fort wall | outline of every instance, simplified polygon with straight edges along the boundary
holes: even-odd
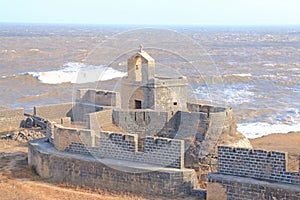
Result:
[[[120,161],[95,159],[94,157],[85,155],[85,156],[56,151],[52,145],[40,139],[40,140],[31,141],[29,144],[29,150],[28,159],[29,165],[33,166],[37,173],[43,178],[49,179],[62,182],[69,182],[80,185],[84,185],[92,187],[98,187],[112,190],[138,193],[144,195],[153,195],[176,196],[184,194],[188,194],[197,187],[197,178],[194,170],[186,169],[164,169],[151,166],[140,166],[136,163],[124,163]]]
[[[209,173],[209,182],[207,186],[207,199],[212,200],[243,199],[267,199],[265,200],[274,199],[279,199],[298,200],[300,196],[300,189],[299,185],[285,184],[277,182],[268,182],[263,180],[237,176],[226,175],[218,173]]]
[[[188,102],[187,105],[187,107],[188,111],[193,112],[201,112],[208,113],[208,114],[212,112],[225,112],[227,110],[231,110],[231,109],[229,106],[228,108],[224,107],[218,107],[210,105],[195,103]]]
[[[137,134],[126,134],[107,132],[96,133],[92,130],[88,129],[79,129],[64,127],[58,124],[52,124],[48,123],[46,136],[51,139],[48,141],[52,141],[57,150],[62,151],[85,155],[92,155],[99,158],[111,158],[141,163],[147,163],[166,167],[177,168],[184,168],[184,141],[180,140],[165,138],[148,136],[140,141]],[[53,137],[49,136],[53,133]]]
[[[89,129],[78,129],[74,128],[64,127],[58,124],[55,124],[54,127],[54,144],[55,148],[61,151],[64,151],[72,142],[75,143],[82,143],[88,146],[92,146],[93,141],[94,131]]]
[[[87,128],[90,129],[94,130],[95,132],[99,132],[101,131],[103,126],[108,125],[113,123],[112,116],[112,112],[114,112],[110,109],[107,109],[93,113],[88,114],[88,118],[87,122],[88,122]]]
[[[300,185],[300,175],[299,170],[296,172],[287,172],[287,154],[282,152],[251,149],[241,148],[236,148],[220,146],[218,150],[218,169],[219,173],[230,175],[248,177],[261,179],[269,181],[273,181],[285,183],[294,184]]]
[[[210,173],[209,175],[210,189],[208,189],[208,197],[209,195],[209,190],[215,187],[215,186],[223,188],[226,194],[225,196],[231,199],[239,198],[243,199],[247,199],[255,197],[257,199],[270,199],[274,198],[279,199],[285,198],[286,199],[298,199],[300,195],[300,180],[299,165],[297,171],[291,172],[287,170],[288,166],[287,154],[282,152],[251,149],[220,146],[218,148],[218,173]]]
[[[25,119],[24,114],[24,109],[22,108],[17,108],[19,109],[4,110],[0,110],[0,132],[9,131],[15,130],[19,128],[22,120]]]
[[[95,138],[95,146],[91,146],[79,141],[72,141],[68,146],[64,145],[64,151],[75,153],[92,155],[99,158],[110,158],[140,163],[145,163],[157,165],[165,167],[177,168],[179,169],[184,168],[184,141],[165,138],[156,138],[147,136],[144,141],[138,141],[138,136],[135,134],[129,134],[125,135],[117,133],[111,133],[103,132]],[[138,142],[143,142],[143,151],[138,151]],[[67,140],[70,138],[66,138]]]
[[[149,135],[147,136],[152,136],[162,130],[167,122],[168,122],[168,112],[149,110],[142,110],[144,109],[136,110],[115,110],[117,109],[113,110],[113,123],[120,127],[121,128],[126,132],[131,133],[137,133],[141,136],[143,137]]]
[[[72,109],[74,105],[74,103],[67,103],[65,104],[55,104],[51,105],[35,106],[34,109],[34,115],[36,115],[45,118],[45,119],[54,121],[58,123],[61,123],[61,119],[67,117],[71,117],[72,119]]]
[[[85,89],[79,89],[77,92],[76,102],[81,102],[99,105],[104,106],[109,106],[118,107],[118,109],[121,105],[121,102],[120,95],[118,92],[105,90]]]

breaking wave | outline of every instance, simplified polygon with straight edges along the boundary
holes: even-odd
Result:
[[[122,77],[126,75],[126,73],[124,72],[119,71],[109,67],[105,67],[104,65],[97,66],[91,65],[87,65],[83,63],[73,62],[69,62],[65,64],[64,64],[62,69],[52,71],[38,72],[30,72],[26,73],[36,78],[43,83],[50,84],[73,83],[86,83],[98,81],[103,81]]]

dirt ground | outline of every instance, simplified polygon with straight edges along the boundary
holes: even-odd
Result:
[[[112,191],[103,190],[98,188],[92,189],[65,183],[59,183],[43,180],[39,176],[35,174],[34,170],[29,167],[27,163],[27,143],[23,135],[21,138],[16,136],[17,140],[12,140],[0,139],[0,200],[13,200],[11,199],[21,200],[33,199],[40,200],[50,200],[59,199],[68,200],[97,199],[101,200],[124,199],[134,200],[147,199],[166,199],[168,198],[148,197],[144,197],[127,193],[123,193]],[[290,169],[296,169],[298,165],[297,159],[300,152],[300,132],[292,132],[294,133],[282,134],[274,134],[250,140],[254,148],[273,150],[284,151],[289,153],[290,162],[293,161],[293,165]],[[196,197],[187,197],[183,199],[196,199]],[[24,135],[28,138],[28,133]]]
[[[3,200],[76,200],[87,200],[91,199],[100,200],[108,200],[125,199],[131,200],[154,199],[169,199],[160,197],[150,196],[145,197],[133,194],[120,192],[103,190],[98,188],[91,188],[64,183],[60,183],[44,180],[35,174],[34,170],[29,167],[27,163],[28,162],[27,158],[27,142],[22,138],[18,138],[15,133],[17,140],[12,140],[0,139],[0,199]],[[188,196],[183,198],[179,197],[174,199],[198,199],[193,196]],[[28,133],[24,135],[28,138]]]
[[[254,148],[258,148],[268,150],[274,150],[287,152],[293,154],[300,154],[300,132],[289,132],[291,133],[283,134],[272,134],[258,138],[250,140],[250,141]]]

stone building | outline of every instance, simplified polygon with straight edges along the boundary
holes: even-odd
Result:
[[[74,183],[119,190],[169,196],[183,194],[189,194],[201,187],[205,187],[208,172],[217,170],[217,145],[222,144],[236,146],[242,144],[246,147],[252,147],[247,139],[237,132],[232,109],[228,107],[220,107],[193,102],[188,102],[186,90],[188,83],[186,77],[160,77],[155,72],[155,60],[146,52],[141,47],[138,52],[131,56],[127,62],[128,76],[121,79],[121,92],[89,89],[82,89],[78,90],[75,103],[34,107],[34,114],[42,117],[48,120],[46,139],[33,141],[29,144],[29,164],[35,167],[37,173],[43,177],[60,181],[69,181]]]
[[[186,77],[160,77],[155,74],[155,60],[145,51],[140,46],[140,50],[135,54],[130,57],[127,62],[127,67],[128,76],[123,78],[122,81],[121,100],[122,98],[122,109],[150,109],[164,111],[169,111],[186,110],[187,96],[187,81]]]

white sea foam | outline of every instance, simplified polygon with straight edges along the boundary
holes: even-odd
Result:
[[[41,50],[37,49],[29,49],[30,52],[39,52]]]
[[[72,83],[84,83],[109,80],[115,78],[122,77],[126,75],[126,73],[110,68],[111,67],[99,66],[87,65],[83,63],[82,63],[71,62],[64,64],[63,68],[58,70],[53,71],[37,72],[30,72],[27,74],[31,75],[39,80],[43,83],[51,84]]]
[[[205,86],[200,86],[194,89],[194,93],[197,97],[198,98],[205,101],[209,101],[213,100],[215,104],[218,103],[222,102],[231,105],[238,105],[244,103],[250,102],[253,98],[252,97],[254,96],[254,92],[251,91],[252,86],[248,85],[234,85],[236,86],[227,87],[223,87],[215,88],[211,87],[210,90]],[[221,102],[217,102],[216,103],[217,100]]]
[[[300,123],[296,124],[285,124],[283,123],[271,124],[263,122],[257,122],[253,123],[244,123],[238,124],[238,126],[237,130],[247,137],[248,138],[256,138],[273,133],[286,133],[294,131],[300,131]]]
[[[273,67],[277,64],[271,63],[267,63],[262,65],[265,67]]]
[[[250,77],[253,75],[250,73],[243,73],[239,74],[232,74],[232,76],[236,76],[245,77]]]

